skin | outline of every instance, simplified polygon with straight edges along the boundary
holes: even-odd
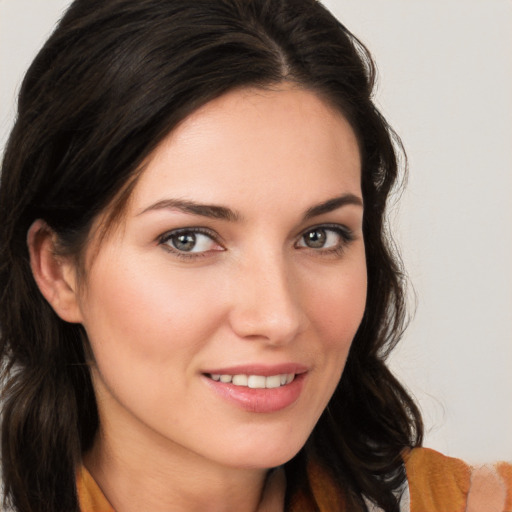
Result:
[[[268,469],[287,462],[303,446],[338,383],[353,338],[363,315],[366,297],[366,269],[363,237],[359,150],[355,136],[347,121],[314,93],[284,85],[275,90],[244,89],[228,93],[199,109],[167,136],[151,156],[129,202],[122,222],[103,242],[99,250],[86,253],[86,277],[79,287],[72,262],[53,263],[44,249],[52,244],[40,223],[29,236],[34,273],[43,292],[62,318],[84,324],[95,358],[91,371],[98,402],[101,428],[92,450],[84,461],[116,511],[229,511],[282,510],[284,482],[278,470],[267,479]],[[250,364],[275,365],[293,362],[305,368],[300,394],[292,404],[270,414],[247,410],[215,393],[204,373],[208,369]],[[174,207],[174,200],[221,206],[233,212],[232,218],[213,218]],[[201,228],[193,252],[178,251],[173,230]],[[304,234],[318,235],[319,225],[327,237],[324,246],[308,246]],[[347,204],[340,201],[325,213],[310,210],[340,196],[351,198]],[[339,233],[350,232],[350,241]]]

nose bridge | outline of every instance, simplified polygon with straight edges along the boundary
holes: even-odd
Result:
[[[278,345],[286,343],[293,339],[305,326],[306,318],[297,295],[294,291],[293,275],[290,263],[286,259],[281,251],[268,249],[258,251],[249,258],[245,258],[239,269],[239,276],[233,298],[233,307],[231,313],[231,322],[233,330],[240,336],[245,337],[263,338],[269,343]]]

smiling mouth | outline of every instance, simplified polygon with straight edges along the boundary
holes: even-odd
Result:
[[[231,384],[242,387],[247,387],[253,389],[272,389],[281,387],[291,383],[295,378],[296,374],[292,373],[288,373],[284,374],[280,374],[268,376],[240,374],[233,375],[225,374],[206,374],[206,376],[215,381],[227,384]]]

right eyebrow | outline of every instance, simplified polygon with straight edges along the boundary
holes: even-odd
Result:
[[[175,199],[165,199],[155,203],[140,211],[137,215],[143,214],[149,211],[165,209],[176,210],[186,213],[211,218],[225,220],[233,222],[239,222],[242,218],[240,213],[223,206],[198,203],[189,200]]]

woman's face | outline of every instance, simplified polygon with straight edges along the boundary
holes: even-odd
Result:
[[[84,287],[79,299],[80,314],[95,357],[92,372],[103,430],[131,440],[131,448],[150,454],[156,447],[234,467],[269,468],[289,460],[305,442],[336,387],[365,307],[366,283],[365,249],[362,234],[362,204],[359,151],[354,133],[344,118],[311,92],[285,87],[274,91],[248,89],[231,92],[205,105],[185,120],[153,152],[130,200],[122,223],[103,242],[97,255],[91,248]]]

